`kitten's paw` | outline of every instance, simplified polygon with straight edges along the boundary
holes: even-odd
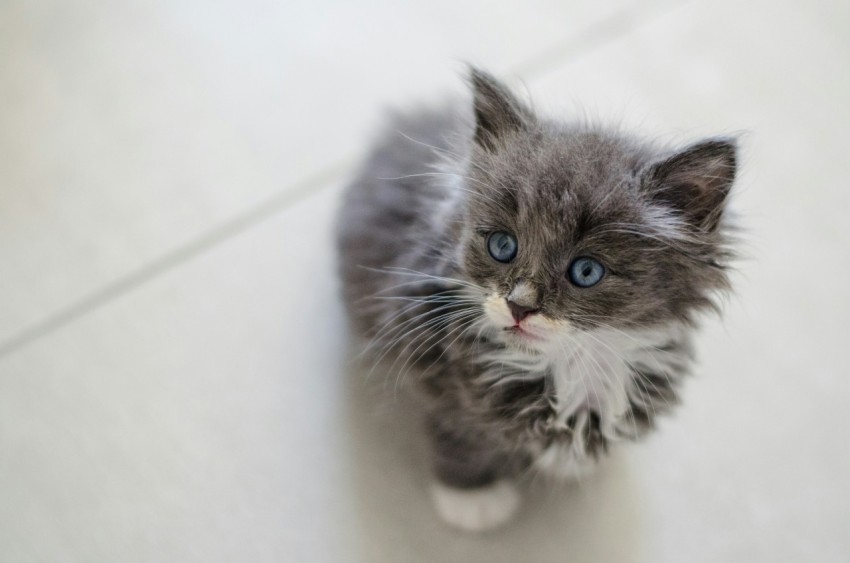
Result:
[[[432,485],[432,496],[437,512],[446,523],[459,529],[470,532],[481,532],[492,529],[508,522],[516,512],[520,503],[520,495],[515,485],[508,480],[501,480],[489,486],[471,489],[462,489],[450,487],[438,482]]]

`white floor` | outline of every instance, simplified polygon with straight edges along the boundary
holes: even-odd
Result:
[[[556,0],[507,1],[295,2],[165,0],[131,4],[16,0],[0,3],[0,560],[12,562],[221,561],[397,562],[402,561],[742,561],[847,561],[850,553],[850,353],[850,198],[846,134],[850,127],[850,4],[836,2],[630,1],[599,3]],[[428,505],[426,457],[402,405],[376,402],[349,363],[343,317],[336,290],[330,232],[337,196],[383,105],[427,102],[461,90],[463,61],[473,61],[511,78],[543,108],[566,117],[580,111],[681,140],[713,133],[742,133],[745,150],[738,202],[749,230],[745,261],[724,321],[709,323],[701,344],[702,369],[686,388],[685,406],[643,444],[620,449],[601,472],[578,487],[534,490],[515,524],[487,537],[464,537],[441,526]]]

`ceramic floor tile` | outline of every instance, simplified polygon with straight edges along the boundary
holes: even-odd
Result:
[[[0,362],[0,551],[8,561],[343,561],[341,545],[348,529],[341,448],[344,414],[340,394],[344,337],[329,249],[329,216],[335,192],[326,189],[323,195],[300,204],[276,218],[117,301],[74,325],[28,347]]]
[[[0,343],[54,315],[254,205],[357,152],[379,105],[456,88],[464,59],[499,68],[512,68],[629,8],[629,0],[600,4],[538,0],[525,3],[521,11],[509,2],[261,2],[150,1],[137,3],[27,1],[4,2],[0,8],[0,259]]]
[[[687,385],[683,406],[646,442],[618,450],[602,471],[578,487],[535,491],[514,524],[492,536],[468,537],[452,533],[437,522],[428,503],[426,461],[415,427],[402,403],[375,398],[360,372],[347,363],[344,321],[337,301],[329,234],[337,189],[325,189],[0,361],[0,553],[10,560],[131,561],[617,561],[844,561],[850,545],[844,529],[850,517],[850,450],[846,431],[850,363],[843,352],[850,316],[847,198],[842,150],[850,116],[843,106],[850,86],[840,71],[850,60],[847,44],[848,14],[829,4],[741,4],[730,2],[698,3],[678,10],[528,84],[539,105],[567,106],[572,98],[598,113],[687,139],[710,133],[745,130],[744,170],[738,204],[745,216],[749,254],[723,323],[710,323],[700,344],[701,370]]]

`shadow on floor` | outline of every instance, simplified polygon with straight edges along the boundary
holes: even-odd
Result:
[[[627,453],[615,451],[597,473],[579,484],[537,482],[527,486],[525,504],[514,521],[502,529],[483,535],[466,535],[446,527],[432,510],[428,494],[429,472],[428,450],[419,427],[420,421],[411,402],[395,392],[385,373],[356,366],[353,362],[346,376],[345,403],[347,407],[346,442],[351,465],[350,484],[354,505],[353,541],[359,551],[355,559],[365,562],[404,561],[476,562],[619,561],[639,560],[644,548],[641,530],[641,502]]]

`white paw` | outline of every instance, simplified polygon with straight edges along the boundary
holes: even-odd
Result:
[[[518,509],[520,502],[520,495],[516,487],[509,481],[501,480],[489,486],[472,489],[460,489],[447,486],[437,482],[432,485],[432,497],[437,511],[444,521],[452,526],[468,532],[480,532],[492,529],[509,521]]]

